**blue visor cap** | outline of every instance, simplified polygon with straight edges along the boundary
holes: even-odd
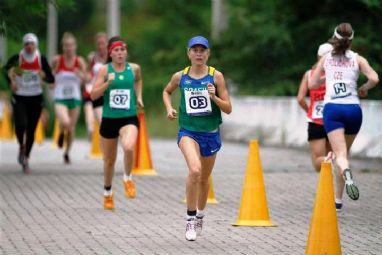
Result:
[[[188,48],[191,48],[196,45],[200,45],[206,48],[207,50],[209,47],[209,43],[207,39],[205,37],[201,36],[198,36],[191,38],[188,43]]]

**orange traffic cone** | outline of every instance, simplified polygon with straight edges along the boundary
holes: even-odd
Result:
[[[311,222],[309,235],[305,254],[308,255],[322,255],[320,254],[335,255],[342,254],[337,220],[337,216],[335,208],[334,193],[332,171],[330,162],[323,162],[321,165],[321,169],[317,192],[315,204]]]
[[[207,201],[207,204],[217,204],[219,203],[215,198],[213,184],[212,175],[210,175],[209,180],[209,189]],[[188,200],[184,199],[183,202],[186,203],[187,201]]]
[[[0,119],[0,139],[3,140],[12,140],[14,137],[13,131],[12,124],[11,116],[9,107],[7,104],[3,102],[2,105],[3,106],[2,115]]]
[[[91,149],[90,154],[90,158],[94,158],[92,159],[98,158],[102,158],[101,143],[101,141],[99,131],[100,126],[99,125],[97,121],[94,122],[94,127],[92,135]]]
[[[41,145],[43,141],[45,136],[44,133],[44,129],[43,124],[41,118],[40,118],[38,122],[37,127],[35,133],[35,141],[36,143]]]
[[[275,226],[275,224],[270,220],[268,207],[267,204],[265,188],[263,178],[259,149],[258,140],[252,140],[250,142],[248,159],[245,178],[242,195],[238,218],[234,226],[260,226],[264,227],[269,226]]]
[[[146,124],[145,115],[143,111],[138,113],[139,125],[139,129],[137,143],[135,152],[135,156],[133,168],[132,173],[136,175],[156,175],[156,171],[154,170],[152,165],[151,154],[149,146],[149,141]]]

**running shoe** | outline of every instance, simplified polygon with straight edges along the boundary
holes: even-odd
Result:
[[[70,164],[71,162],[70,158],[68,153],[65,153],[63,157],[64,159],[64,163],[66,164]]]
[[[62,148],[64,143],[64,136],[65,138],[63,131],[61,134],[60,132],[57,143],[58,148]]]
[[[345,184],[346,192],[351,199],[354,200],[358,200],[359,196],[359,190],[357,186],[355,184],[352,178],[351,170],[349,169],[345,169],[343,173],[343,177],[345,181]]]
[[[196,219],[194,218],[192,218],[187,220],[186,231],[185,236],[186,240],[191,241],[195,241],[196,239],[197,234],[196,231]]]
[[[196,231],[197,235],[201,235],[203,224],[203,217],[197,216],[196,217]]]
[[[113,194],[109,194],[111,195],[104,196],[104,209],[107,210],[114,210],[115,206],[114,207]]]
[[[31,170],[29,166],[28,158],[24,156],[24,158],[22,164],[23,173],[26,174],[30,174],[31,172]]]
[[[136,196],[136,190],[134,182],[131,180],[127,180],[129,181],[124,181],[125,193],[126,197],[129,198],[135,198]]]

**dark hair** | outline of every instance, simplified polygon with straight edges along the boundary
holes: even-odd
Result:
[[[117,41],[124,41],[122,37],[118,36],[113,36],[115,37],[111,37],[108,41],[107,50],[108,48],[108,57],[106,61],[106,63],[108,63],[112,62],[112,59],[109,53],[109,49],[112,44]]]
[[[350,23],[340,23],[335,29],[333,37],[328,41],[333,45],[333,55],[344,55],[346,51],[350,48],[354,34],[354,32]],[[338,36],[339,34],[340,38]]]

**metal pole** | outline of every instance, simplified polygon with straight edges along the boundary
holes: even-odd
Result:
[[[107,33],[109,37],[120,35],[120,1],[118,0],[107,0]]]
[[[1,64],[5,64],[7,56],[7,46],[6,42],[7,42],[5,35],[0,34],[0,67],[1,65]]]
[[[48,5],[47,34],[47,55],[48,61],[52,61],[54,57],[57,53],[58,31],[57,27],[58,29],[57,12],[56,7],[49,1]]]
[[[224,0],[211,0],[212,2],[212,22],[211,36],[213,40],[219,40],[221,33],[226,29],[228,25],[227,14],[225,6]]]

